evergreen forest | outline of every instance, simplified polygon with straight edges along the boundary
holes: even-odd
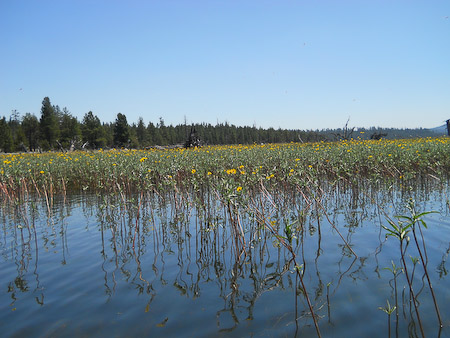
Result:
[[[80,122],[66,107],[62,109],[57,105],[52,105],[49,98],[45,97],[42,102],[39,116],[29,113],[22,115],[14,109],[9,117],[0,117],[0,152],[7,152],[47,151],[52,150],[65,151],[77,149],[122,148],[134,148],[139,149],[158,146],[184,145],[192,133],[205,145],[303,142],[331,141],[344,139],[357,138],[366,139],[373,138],[378,139],[382,137],[390,139],[425,137],[431,137],[443,134],[442,130],[438,132],[425,128],[411,129],[401,129],[372,127],[367,129],[363,128],[348,127],[348,121],[343,128],[315,130],[260,128],[253,126],[236,126],[227,122],[214,125],[205,123],[166,125],[162,117],[155,123],[151,122],[145,123],[142,117],[135,122],[129,122],[124,114],[118,113],[115,122],[103,122],[91,111],[87,112]]]

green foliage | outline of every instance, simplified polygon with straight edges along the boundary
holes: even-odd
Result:
[[[42,102],[40,123],[39,126],[39,136],[43,149],[47,149],[46,150],[54,148],[57,140],[59,136],[59,129],[58,118],[54,107],[52,106],[48,97],[45,97]]]
[[[136,138],[138,143],[141,147],[145,147],[149,145],[148,135],[147,128],[146,128],[142,117],[140,117],[138,121],[138,124],[132,129],[135,129]]]
[[[424,212],[417,214],[415,210],[413,201],[410,201],[407,207],[410,212],[410,216],[402,215],[395,216],[398,220],[397,224],[391,220],[387,220],[391,227],[382,226],[387,232],[387,236],[393,236],[397,238],[402,241],[405,239],[409,241],[408,233],[412,230],[411,228],[417,223],[419,223],[426,228],[428,227],[423,219],[423,216],[433,213],[437,213],[434,211],[430,211]]]
[[[117,116],[114,126],[114,145],[120,147],[122,147],[127,146],[130,140],[130,134],[129,127],[126,116],[124,114],[118,113]]]
[[[22,128],[20,120],[20,114],[15,110],[13,110],[8,124],[10,128],[13,142],[13,151],[20,151],[23,149],[24,145],[26,142],[25,135]]]
[[[72,143],[81,139],[81,130],[80,125],[77,119],[70,114],[67,110],[65,108],[60,116],[59,126],[60,124],[60,138],[59,140],[61,144],[65,149],[69,149]]]
[[[251,196],[255,189],[263,184],[267,189],[305,187],[325,179],[331,182],[341,181],[346,182],[365,179],[375,183],[382,179],[392,180],[401,184],[407,184],[407,177],[413,178],[423,176],[430,172],[440,178],[446,178],[450,169],[450,138],[444,138],[421,140],[375,141],[319,143],[302,144],[298,143],[232,146],[207,146],[195,149],[146,150],[82,152],[75,152],[62,156],[50,153],[16,162],[4,167],[5,174],[16,177],[18,181],[23,177],[33,184],[31,178],[36,182],[40,181],[41,175],[34,176],[42,170],[52,176],[52,181],[56,182],[63,177],[67,187],[83,185],[96,190],[102,187],[111,187],[124,182],[131,186],[142,188],[160,187],[166,191],[166,186],[176,186],[181,189],[213,187],[224,193],[228,191],[242,199],[242,205],[246,203],[244,196]],[[420,221],[426,213],[417,213],[407,218],[401,216],[397,217],[399,223],[391,221],[385,228],[390,235],[403,239],[410,235],[412,221]],[[83,120],[83,138],[87,141],[89,121],[94,121],[95,130],[113,129],[113,125],[100,126],[99,121],[91,112]],[[295,233],[294,228],[287,224],[286,235]],[[98,134],[94,134],[92,142],[98,142]],[[419,162],[422,157],[427,157],[427,161]]]
[[[391,303],[390,305],[389,300],[387,300],[387,305],[384,307],[380,307],[377,309],[381,310],[387,314],[390,315],[396,310],[396,306],[391,306]]]
[[[7,122],[5,117],[3,117],[0,121],[0,151],[9,152],[13,151],[13,140],[11,132],[11,129]]]
[[[90,110],[84,117],[81,125],[82,137],[84,143],[88,142],[88,146],[91,148],[100,148],[104,146],[106,142],[104,130],[102,126],[99,118],[92,113]]]
[[[23,117],[22,122],[22,127],[29,149],[32,151],[36,150],[38,146],[38,134],[39,122],[36,116],[29,113],[28,113]]]

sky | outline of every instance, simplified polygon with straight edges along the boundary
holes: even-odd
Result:
[[[327,1],[261,0],[247,1],[145,0],[0,0],[0,115],[9,118],[14,109],[21,114],[33,113],[39,118],[43,97],[49,97],[53,105],[66,108],[81,121],[86,112],[92,111],[103,122],[114,122],[119,112],[126,115],[129,123],[136,123],[139,117],[156,124],[161,116],[166,125],[188,123],[228,123],[233,125],[309,130],[343,127],[348,119],[351,127],[431,128],[441,125],[450,115],[450,1],[382,0]]]

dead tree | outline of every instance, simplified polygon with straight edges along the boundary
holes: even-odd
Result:
[[[450,135],[450,119],[448,119],[447,121],[446,119],[447,133],[449,137]]]
[[[348,125],[350,118],[349,118],[344,126],[342,134],[340,133],[333,133],[337,140],[348,140],[351,138],[354,131],[355,127],[353,127],[350,129],[349,130]]]
[[[185,148],[196,147],[201,147],[202,143],[196,132],[195,127],[192,126],[191,129],[188,140],[185,143]]]
[[[59,141],[60,140],[56,140],[56,142],[61,152],[63,153],[67,152]]]
[[[380,140],[383,137],[387,136],[387,133],[380,133],[374,132],[370,137],[370,139],[376,140]]]
[[[19,148],[21,151],[27,153],[28,151],[28,149],[23,142],[21,142]]]
[[[73,152],[75,150],[76,144],[76,140],[72,139],[71,142],[69,149],[69,152]]]

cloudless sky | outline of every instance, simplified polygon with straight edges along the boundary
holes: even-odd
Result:
[[[166,124],[197,123],[216,123],[306,130],[343,127],[349,117],[349,126],[364,127],[374,126],[407,128],[439,126],[450,116],[450,1],[383,0],[325,1],[206,0],[202,1],[176,0],[153,1],[118,0],[0,0],[0,115],[9,118],[13,109],[23,115],[29,111],[39,117],[43,98],[48,96],[53,104],[65,107],[80,120],[90,110],[104,122],[113,122],[119,112],[126,115],[130,124],[143,117],[145,122],[157,123],[162,116]]]

